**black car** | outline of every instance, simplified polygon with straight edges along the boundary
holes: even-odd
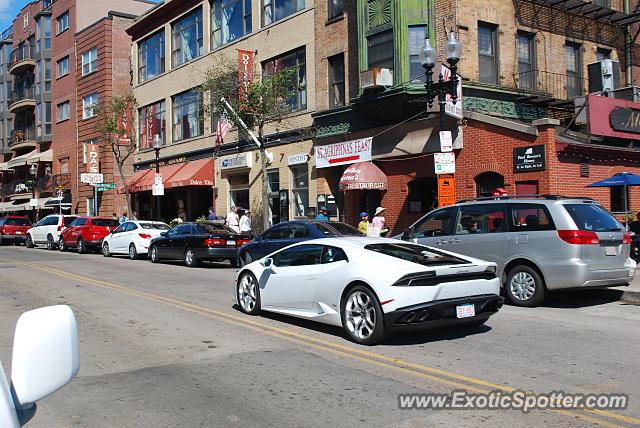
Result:
[[[184,260],[187,267],[198,266],[202,260],[218,261],[229,260],[232,267],[237,267],[237,254],[238,248],[250,240],[226,226],[220,221],[206,221],[204,222],[184,222],[176,225],[166,232],[162,232],[160,237],[153,239],[150,243],[149,250],[150,260],[155,263],[165,260]]]
[[[257,235],[254,240],[242,246],[238,253],[238,258],[241,265],[248,264],[282,248],[295,243],[306,240],[329,237],[346,236],[365,236],[355,228],[347,224],[340,222],[331,222],[320,220],[306,220],[304,221],[291,221],[278,224]]]

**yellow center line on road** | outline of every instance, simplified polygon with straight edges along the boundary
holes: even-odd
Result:
[[[98,280],[44,265],[29,262],[0,258],[0,260],[25,266],[79,281],[92,285],[120,292],[125,294],[166,305],[245,328],[324,351],[398,371],[455,387],[469,390],[479,393],[488,393],[494,390],[509,392],[522,391],[525,395],[537,397],[538,394],[477,379],[379,354],[320,339],[251,320],[245,317],[234,315],[192,304],[180,300],[158,295],[116,284]],[[549,408],[544,410],[609,427],[623,427],[614,423],[569,410],[562,410]],[[577,407],[574,409],[590,412],[600,416],[619,420],[640,426],[640,419],[606,411]],[[492,389],[484,389],[473,385],[484,386]],[[440,377],[445,376],[452,379]]]

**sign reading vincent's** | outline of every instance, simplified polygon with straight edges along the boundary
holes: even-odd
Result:
[[[640,133],[640,110],[631,108],[621,107],[616,107],[611,112],[609,117],[611,126],[614,130],[632,133]]]

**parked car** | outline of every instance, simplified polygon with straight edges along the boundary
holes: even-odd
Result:
[[[77,248],[78,253],[83,254],[93,250],[101,248],[103,239],[119,226],[118,220],[107,217],[78,217],[73,221],[62,232],[59,239],[58,247],[60,251],[65,251],[71,248]]]
[[[167,231],[171,228],[166,223],[151,221],[126,221],[104,238],[102,245],[102,253],[106,258],[114,254],[128,254],[130,259],[136,259],[143,255],[147,255],[151,240],[157,238],[163,231]]]
[[[161,232],[161,236],[151,241],[149,248],[150,260],[155,263],[165,260],[184,260],[188,267],[198,266],[203,260],[220,261],[229,260],[232,267],[237,267],[237,254],[238,248],[250,240],[244,236],[237,233],[232,229],[224,225],[222,221],[207,221],[203,222],[187,222],[179,223],[166,232]]]
[[[0,245],[11,243],[18,244],[25,241],[25,237],[28,230],[32,227],[32,223],[28,217],[20,216],[8,216],[0,219]]]
[[[628,285],[633,279],[636,263],[629,258],[631,238],[620,223],[597,202],[587,198],[575,198],[549,195],[523,197],[511,196],[495,198],[474,198],[432,211],[410,226],[404,234],[394,237],[496,262],[508,300],[516,306],[535,306],[542,302],[547,290]]]
[[[238,256],[241,265],[247,264],[259,259],[275,251],[295,243],[307,240],[329,237],[346,236],[356,236],[360,237],[365,236],[355,228],[347,224],[340,222],[330,222],[319,220],[305,220],[303,221],[293,221],[280,223],[266,230],[262,233],[258,235],[251,241],[240,248]]]
[[[65,305],[58,305],[33,310],[23,313],[18,320],[15,330],[11,366],[11,383],[10,385],[0,362],[0,426],[4,428],[18,428],[34,417],[37,409],[36,402],[61,388],[77,375],[80,363],[79,343],[76,319],[71,309]]]
[[[48,250],[53,250],[57,247],[62,230],[71,224],[78,216],[72,215],[65,215],[56,214],[52,215],[49,215],[40,220],[36,225],[27,231],[25,240],[27,248],[32,248],[38,244],[46,244]]]
[[[375,344],[383,340],[388,333],[405,329],[422,329],[460,324],[481,325],[502,306],[503,298],[499,295],[500,282],[495,273],[496,267],[494,263],[414,244],[373,237],[342,237],[318,239],[297,243],[241,268],[237,276],[234,297],[242,312],[253,315],[266,311],[280,313],[343,327],[350,340],[363,344]]]

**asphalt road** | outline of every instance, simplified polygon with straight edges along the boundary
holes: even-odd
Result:
[[[598,425],[611,427],[640,425],[640,385],[637,366],[640,355],[640,306],[617,301],[620,290],[598,290],[555,294],[545,306],[531,309],[506,306],[483,327],[398,335],[381,346],[365,347],[347,341],[340,329],[282,316],[247,317],[232,306],[233,269],[222,263],[191,269],[176,263],[154,265],[147,261],[16,247],[0,247],[0,358],[9,373],[12,337],[16,319],[26,310],[53,304],[70,304],[78,320],[81,343],[81,367],[79,376],[63,389],[41,401],[30,427],[55,427],[380,426],[408,427],[439,426],[474,427],[484,425],[511,427],[548,426],[578,427]],[[576,409],[564,411],[535,410],[525,414],[518,410],[400,410],[397,394],[414,392],[447,393],[457,388],[475,392],[516,389],[541,394],[559,390],[574,393],[628,393],[629,408],[599,412]]]

